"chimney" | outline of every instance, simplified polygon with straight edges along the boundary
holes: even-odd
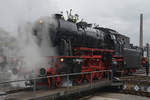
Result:
[[[143,14],[140,14],[140,36],[139,47],[143,48]]]

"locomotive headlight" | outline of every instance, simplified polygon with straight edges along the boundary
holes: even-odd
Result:
[[[43,24],[43,20],[40,19],[40,24]]]
[[[64,62],[64,59],[62,58],[59,60],[62,62]]]
[[[45,68],[41,68],[40,71],[40,75],[44,76],[45,74],[46,76],[46,69]]]

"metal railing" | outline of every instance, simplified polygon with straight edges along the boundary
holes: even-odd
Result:
[[[76,73],[64,74],[49,76],[38,77],[34,77],[30,79],[15,80],[11,81],[0,82],[0,85],[9,84],[19,82],[33,81],[33,98],[37,97],[36,96],[37,86],[36,84],[37,80],[43,79],[46,78],[50,78],[61,77],[62,79],[66,79],[67,85],[66,87],[65,87],[68,92],[70,88],[74,86],[70,86],[69,83],[70,81],[74,81],[74,79],[70,79],[74,76],[79,75],[89,75],[91,81],[89,83],[87,82],[83,83],[83,85],[86,84],[88,84],[89,88],[93,88],[93,86],[96,81],[96,80],[93,79],[92,75],[95,73],[103,73],[103,76],[101,80],[97,80],[97,81],[106,80],[112,81],[112,70],[103,70],[99,71],[86,72]],[[79,85],[74,85],[77,86]]]

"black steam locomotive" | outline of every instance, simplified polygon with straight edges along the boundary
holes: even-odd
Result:
[[[44,41],[49,41],[50,46],[51,46],[55,47],[57,54],[57,59],[56,64],[48,69],[41,68],[40,73],[42,75],[51,75],[67,73],[71,73],[84,72],[102,70],[108,69],[112,69],[116,71],[122,71],[125,73],[123,74],[134,72],[139,68],[141,67],[142,52],[140,48],[132,45],[130,41],[129,37],[123,35],[118,33],[117,31],[107,28],[100,27],[98,26],[92,27],[92,25],[87,23],[88,22],[81,21],[77,23],[73,19],[69,18],[68,20],[65,20],[61,14],[54,14],[56,15],[52,18],[54,19],[48,18],[44,18],[37,21],[33,28],[33,36],[37,37],[36,38],[36,41],[39,46],[42,45],[43,40]],[[77,79],[77,83],[81,83],[81,80]],[[95,65],[96,66],[94,70],[93,69],[93,65]],[[50,80],[55,81],[59,81],[55,79]],[[99,77],[103,76],[100,73]]]

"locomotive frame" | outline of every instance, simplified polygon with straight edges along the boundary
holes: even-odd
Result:
[[[99,71],[108,70],[111,65],[111,60],[110,62],[106,59],[108,58],[104,58],[104,54],[107,55],[105,54],[109,55],[108,54],[112,56],[114,52],[114,50],[98,49],[88,48],[84,48],[80,47],[82,48],[74,48],[74,49],[78,55],[80,52],[82,56],[67,56],[51,57],[54,58],[52,59],[57,58],[57,60],[54,66],[49,68],[43,69],[42,67],[40,70],[40,77],[44,75],[45,76],[52,76],[61,74],[78,73],[91,72],[95,71]],[[77,75],[73,77],[75,81],[73,83],[80,85],[85,79],[89,84],[91,81],[91,77],[93,81],[94,80],[101,80],[102,78],[105,74],[104,72],[98,72],[100,73],[94,72],[96,73],[92,73],[92,77],[90,74]],[[46,82],[49,88],[52,87],[60,87],[62,85],[63,81],[63,80],[59,75],[58,77],[48,78],[44,81]],[[76,67],[76,69],[66,69],[64,70],[68,70],[63,73],[62,69],[60,72],[59,68],[63,66],[61,65],[63,62],[67,62],[69,61],[74,62],[75,65],[74,68]],[[37,85],[43,85],[43,81],[41,82],[42,81],[38,82],[37,81]],[[102,55],[97,55],[100,54]],[[64,80],[66,80],[65,78]],[[97,54],[94,54],[95,53]],[[69,64],[68,65],[69,67]]]

